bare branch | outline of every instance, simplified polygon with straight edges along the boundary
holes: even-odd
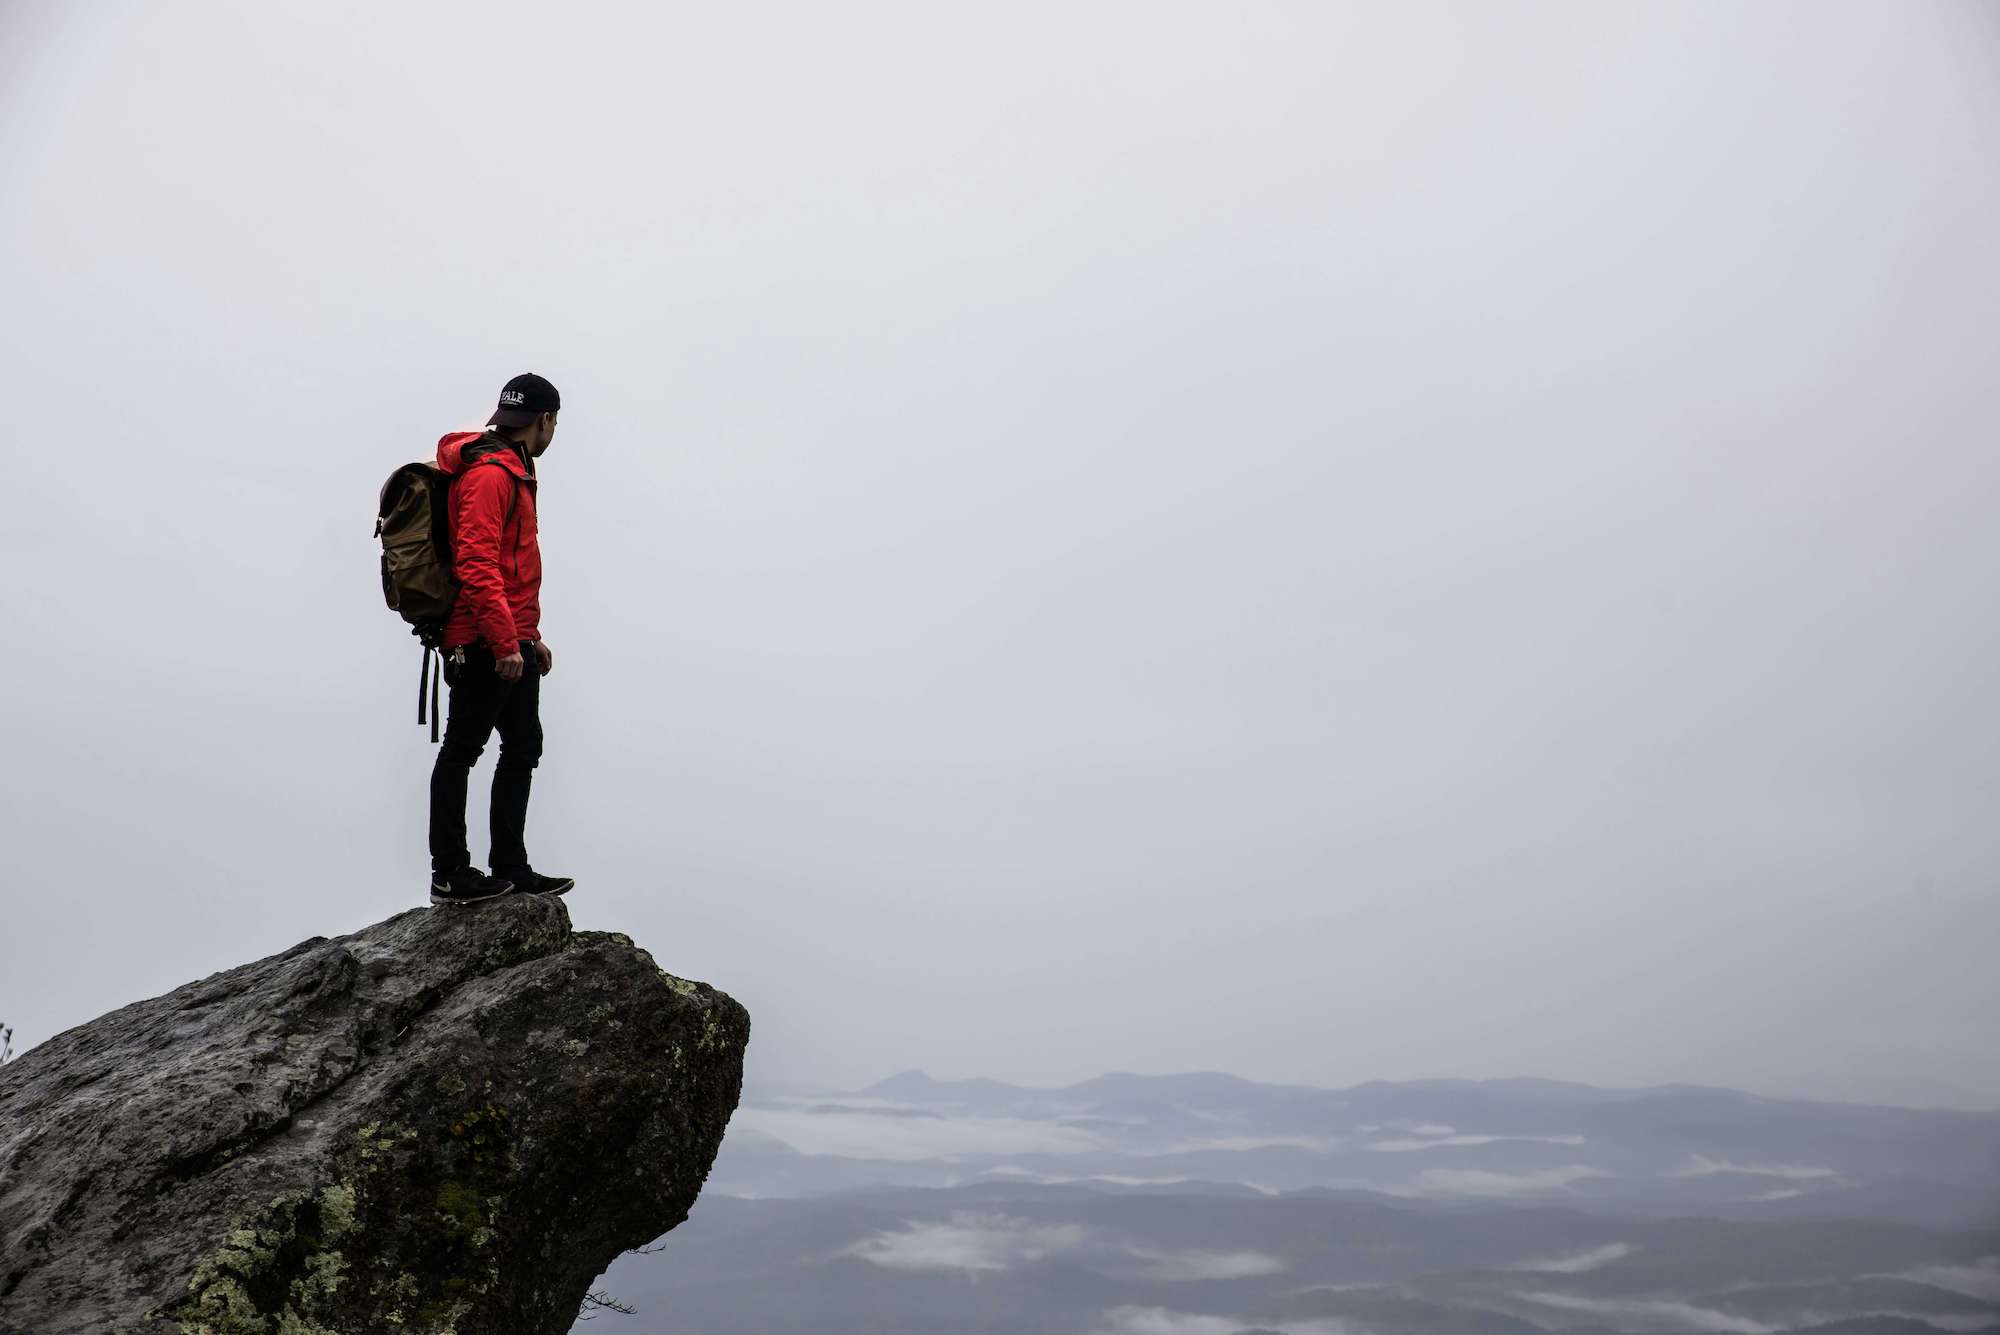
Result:
[[[626,1315],[636,1314],[637,1307],[620,1301],[601,1291],[591,1291],[585,1297],[579,1312],[578,1321],[590,1321],[605,1311]]]

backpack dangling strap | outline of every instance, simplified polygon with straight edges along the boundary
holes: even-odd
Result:
[[[442,652],[425,645],[422,651],[418,700],[418,722],[421,727],[426,721],[426,692],[429,696],[429,721],[431,729],[431,741],[436,744],[439,740],[439,728],[442,712],[439,706],[440,680],[442,676],[443,660]],[[432,656],[435,651],[437,657],[434,665]]]

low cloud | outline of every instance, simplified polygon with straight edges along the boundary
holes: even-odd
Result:
[[[848,1158],[906,1161],[990,1154],[1058,1154],[1092,1152],[1104,1148],[1104,1141],[1082,1128],[1019,1118],[911,1116],[902,1111],[853,1109],[819,1112],[798,1108],[741,1107],[731,1122],[773,1137],[800,1152]]]
[[[1252,1135],[1184,1140],[1170,1146],[1162,1153],[1177,1154],[1218,1151],[1237,1152],[1274,1148],[1292,1148],[1317,1153],[1328,1153],[1344,1144],[1342,1138],[1299,1135],[1256,1136]]]
[[[1636,1320],[1660,1329],[1696,1332],[1721,1332],[1725,1335],[1770,1335],[1782,1327],[1680,1301],[1655,1299],[1601,1299],[1558,1293],[1532,1293],[1520,1295],[1526,1300],[1567,1311],[1579,1312],[1612,1320]]]
[[[1672,1176],[1686,1178],[1731,1174],[1772,1177],[1792,1181],[1822,1180],[1839,1177],[1837,1170],[1821,1167],[1779,1164],[1746,1164],[1694,1155],[1687,1166],[1675,1171]]]
[[[1580,1135],[1546,1136],[1520,1135],[1452,1134],[1426,1138],[1402,1138],[1382,1140],[1370,1143],[1368,1149],[1378,1152],[1412,1152],[1444,1147],[1478,1146],[1504,1142],[1523,1142],[1578,1146],[1586,1143],[1586,1138]]]
[[[1095,1182],[1123,1186],[1176,1185],[1194,1180],[1184,1176],[1148,1176],[1113,1174],[1088,1174],[1070,1175],[1049,1173],[1017,1165],[997,1165],[984,1170],[984,1175],[1051,1185]]]
[[[1153,1176],[1105,1173],[1068,1175],[1047,1173],[1016,1165],[999,1165],[985,1170],[984,1175],[1051,1185],[1094,1183],[1128,1187],[1177,1185],[1198,1181],[1205,1183],[1222,1182],[1243,1186],[1265,1195],[1278,1195],[1280,1190],[1267,1184],[1239,1179],[1224,1179],[1208,1176],[1197,1179],[1183,1175],[1171,1176]]]
[[[1431,1169],[1421,1172],[1410,1187],[1398,1190],[1393,1194],[1433,1196],[1527,1196],[1562,1193],[1577,1181],[1610,1176],[1603,1170],[1583,1165],[1569,1165],[1517,1174],[1475,1169]]]
[[[1507,1268],[1518,1271],[1573,1274],[1596,1270],[1634,1254],[1638,1249],[1631,1244],[1614,1243],[1552,1258],[1520,1263]]]
[[[1099,1173],[1093,1174],[1053,1174],[1015,1165],[999,1165],[985,1170],[982,1176],[997,1177],[1046,1185],[1101,1184],[1124,1187],[1169,1186],[1193,1182],[1214,1183],[1242,1186],[1267,1196],[1282,1195],[1280,1189],[1269,1184],[1245,1179],[1222,1178],[1210,1175],[1195,1178],[1184,1175],[1162,1176]]]
[[[1906,1272],[1899,1277],[1945,1289],[1989,1302],[2000,1302],[2000,1256],[1986,1258],[1976,1264],[1963,1266],[1941,1265],[1925,1266]]]
[[[1063,1253],[1094,1269],[1131,1278],[1163,1282],[1218,1281],[1268,1276],[1286,1269],[1283,1260],[1251,1249],[1224,1251],[1162,1249],[1113,1241],[1101,1232],[1076,1224],[1052,1225],[1001,1213],[960,1211],[943,1220],[908,1221],[902,1228],[878,1232],[837,1252],[836,1257],[851,1257],[888,1269],[906,1271],[955,1271],[973,1274],[1005,1271]]]
[[[1166,1308],[1125,1306],[1112,1309],[1104,1313],[1089,1335],[1233,1335],[1248,1328],[1278,1330],[1284,1335],[1363,1335],[1359,1328],[1338,1320],[1275,1323],[1251,1317],[1224,1317],[1176,1312]]]
[[[911,1271],[959,1271],[973,1273],[1002,1271],[1080,1246],[1087,1234],[1081,1225],[1047,1225],[1003,1215],[960,1211],[945,1221],[911,1222],[903,1229],[878,1233],[841,1251],[838,1256],[851,1256],[888,1269]]]
[[[1106,1312],[1091,1335],[1233,1335],[1251,1323],[1230,1318],[1180,1313],[1161,1308],[1121,1307]]]
[[[1177,1105],[1177,1111],[1194,1120],[1222,1124],[1246,1124],[1249,1120],[1249,1112],[1245,1109],[1207,1109],[1195,1106]]]
[[[1994,1325],[1991,1314],[1975,1312],[1957,1313],[1931,1313],[1882,1310],[1863,1313],[1864,1317],[1894,1319],[1920,1322],[1945,1331],[1969,1334],[1975,1332],[1990,1332]]]
[[[1284,1263],[1277,1258],[1252,1250],[1230,1251],[1156,1251],[1133,1249],[1129,1252],[1140,1264],[1135,1277],[1169,1282],[1226,1280],[1258,1277],[1277,1273],[1285,1269]]]
[[[926,1105],[859,1094],[821,1095],[791,1094],[773,1094],[756,1099],[756,1106],[780,1106],[811,1110],[837,1106],[843,1109],[859,1111],[877,1111],[895,1114],[934,1114],[936,1110]]]

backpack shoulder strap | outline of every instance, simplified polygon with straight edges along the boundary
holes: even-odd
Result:
[[[452,480],[454,484],[459,480],[469,475],[476,468],[489,463],[504,468],[495,451],[481,454]],[[505,522],[511,522],[518,503],[519,490],[523,482],[509,470],[505,470],[514,480],[515,486],[510,489],[509,499],[505,515]]]

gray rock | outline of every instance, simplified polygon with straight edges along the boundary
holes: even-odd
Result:
[[[0,1332],[11,1335],[141,1331],[209,1335],[555,1335],[568,1330],[591,1281],[621,1252],[650,1242],[688,1216],[738,1100],[750,1018],[728,995],[668,975],[623,935],[573,932],[560,900],[515,895],[481,905],[415,909],[347,937],[314,940],[67,1030],[0,1070]]]

